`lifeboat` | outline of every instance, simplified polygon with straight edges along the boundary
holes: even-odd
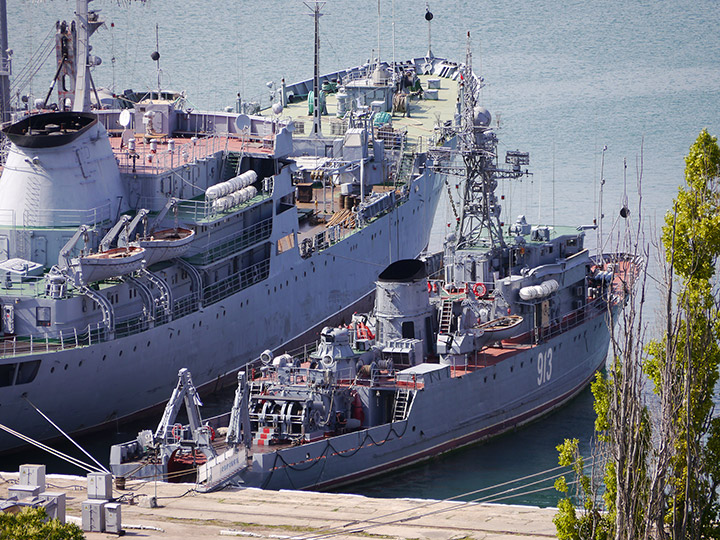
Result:
[[[472,328],[482,343],[494,342],[515,336],[520,326],[523,321],[523,317],[518,315],[508,315],[499,317],[484,323],[480,323]]]
[[[75,268],[78,272],[80,276],[80,281],[85,284],[131,273],[143,268],[146,254],[144,248],[137,246],[130,246],[111,249],[103,252],[83,256],[73,260]]]
[[[134,243],[145,250],[145,255],[146,265],[150,266],[158,262],[180,257],[188,250],[195,234],[193,230],[182,228],[171,228],[153,232],[151,236],[139,239]]]

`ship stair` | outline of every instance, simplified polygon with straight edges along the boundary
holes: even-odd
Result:
[[[238,175],[240,163],[242,158],[242,153],[232,152],[232,151],[228,153],[226,159],[224,163],[224,168],[222,178],[226,181]]]
[[[443,298],[441,305],[440,317],[439,332],[441,334],[449,334],[452,320],[453,306],[453,300],[450,298]]]
[[[407,144],[403,150],[402,157],[398,168],[397,179],[397,183],[402,184],[408,182],[410,179],[413,171],[415,159],[415,145]]]
[[[413,391],[405,389],[398,389],[396,393],[393,411],[393,417],[392,421],[395,422],[402,421],[406,419],[410,410],[414,394]]]

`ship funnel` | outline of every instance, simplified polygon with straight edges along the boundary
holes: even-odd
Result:
[[[427,274],[424,262],[417,260],[400,260],[389,265],[379,276],[376,287],[375,311],[378,329],[377,344],[386,345],[399,339],[420,339],[423,343],[423,353],[428,354],[433,332],[433,309],[429,301]]]

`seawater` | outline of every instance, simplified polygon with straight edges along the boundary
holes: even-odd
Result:
[[[684,156],[702,128],[720,135],[720,13],[712,0],[655,3],[612,0],[605,2],[540,0],[525,2],[432,1],[431,46],[433,54],[464,62],[469,31],[474,70],[484,76],[483,102],[499,126],[500,152],[518,149],[530,152],[532,176],[501,184],[506,222],[523,213],[531,223],[590,224],[600,213],[601,171],[604,244],[611,247],[621,224],[617,212],[627,199],[633,227],[640,217],[647,242],[651,240],[683,180]],[[263,2],[216,0],[121,2],[95,0],[90,6],[100,10],[108,25],[93,36],[93,53],[104,61],[92,74],[96,85],[116,90],[157,88],[158,72],[149,54],[156,49],[156,23],[158,28],[160,78],[162,87],[186,91],[193,108],[211,110],[234,105],[236,97],[267,102],[270,81],[276,89],[282,78],[289,82],[311,77],[314,40],[310,12],[300,0],[270,0]],[[567,437],[578,437],[588,449],[593,424],[592,395],[586,390],[564,408],[528,426],[485,443],[460,450],[420,465],[341,490],[374,496],[443,498],[492,486],[554,467],[557,463],[556,445]],[[378,54],[378,15],[376,2],[328,0],[321,19],[321,72],[355,66]],[[384,0],[380,6],[379,51],[384,60],[424,56],[428,50],[428,27],[424,17],[426,3],[415,0]],[[38,2],[15,0],[8,3],[9,37],[15,75],[52,30],[56,20],[71,19],[74,2]],[[107,461],[109,445],[132,437],[145,422],[81,441],[102,461]],[[544,484],[521,489],[522,495],[501,500],[520,504],[555,505],[558,496]],[[54,71],[52,56],[23,91],[33,99],[45,97]],[[52,472],[77,472],[43,454],[32,452],[4,459],[0,469],[11,470],[23,461],[47,461]],[[453,219],[448,208],[439,210],[432,241],[438,246]],[[650,311],[659,305],[652,279],[648,291]],[[216,396],[210,406],[218,410],[228,406],[228,396]],[[589,231],[586,244],[597,246],[598,233]],[[492,492],[483,491],[464,499],[482,498]],[[655,278],[656,268],[651,255],[650,270]]]

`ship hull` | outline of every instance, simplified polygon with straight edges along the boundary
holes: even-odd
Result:
[[[527,423],[561,406],[586,387],[595,373],[604,366],[609,342],[609,332],[603,314],[598,313],[595,317],[540,345],[520,351],[502,362],[455,377],[444,376],[441,371],[416,392],[408,419],[269,453],[256,454],[242,477],[244,485],[269,489],[326,489],[362,480],[421,461],[448,451],[489,438]],[[546,359],[549,349],[553,350],[551,363],[542,362],[541,373],[538,369],[538,354]]]
[[[165,324],[125,337],[69,349],[4,358],[3,364],[40,360],[39,372],[31,383],[3,388],[0,400],[3,424],[37,440],[48,440],[59,435],[31,406],[38,407],[68,434],[96,429],[139,414],[164,403],[180,368],[188,367],[198,387],[211,388],[268,349],[281,350],[310,336],[307,330],[331,321],[372,294],[378,271],[394,260],[417,257],[427,246],[442,179],[429,170],[413,180],[407,201],[340,241],[304,260],[289,251],[290,258],[277,257],[272,260],[268,278],[213,304]],[[22,447],[23,442],[4,432],[0,434],[0,452]]]

